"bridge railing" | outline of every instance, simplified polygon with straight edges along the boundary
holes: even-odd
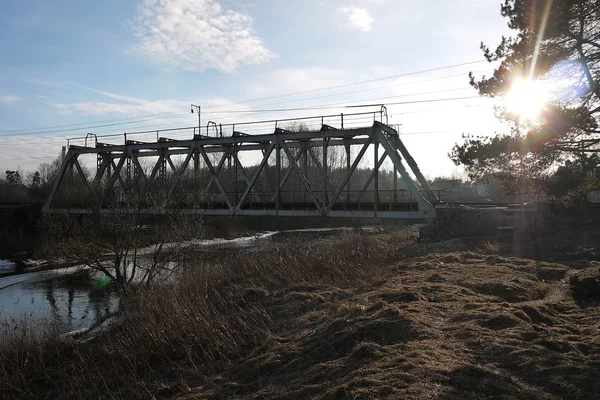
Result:
[[[157,142],[161,140],[184,140],[219,137],[229,137],[239,134],[256,135],[273,133],[276,128],[293,131],[318,131],[325,125],[338,129],[347,129],[371,126],[375,122],[388,123],[387,109],[383,106],[379,106],[379,110],[344,114],[345,113],[308,117],[292,118],[225,124],[220,124],[209,120],[205,126],[193,126],[156,130],[146,130],[103,135],[96,135],[90,132],[87,136],[67,138],[67,146],[74,145],[88,147],[95,147],[107,145],[121,145],[129,142]]]

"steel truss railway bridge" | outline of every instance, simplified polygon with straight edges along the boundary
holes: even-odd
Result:
[[[380,218],[413,219],[433,219],[436,215],[435,204],[439,202],[438,193],[433,191],[399,136],[398,131],[387,124],[387,110],[382,106],[375,111],[223,125],[210,122],[205,126],[100,136],[89,134],[84,138],[70,138],[59,174],[43,210],[48,213],[138,212],[146,214],[166,214],[174,211],[189,214],[215,215]]]

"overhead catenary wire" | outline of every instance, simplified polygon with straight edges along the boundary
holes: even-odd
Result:
[[[267,104],[260,105],[263,107],[273,105],[284,104],[307,101],[312,100],[339,96],[344,95],[353,94],[390,88],[417,84],[440,80],[460,77],[464,77],[464,73],[459,74],[450,75],[421,80],[414,81],[408,82],[404,82],[396,84],[363,89],[346,92],[336,93],[328,95],[319,96],[315,96],[303,99],[298,99]],[[202,113],[209,114],[213,114],[222,113],[222,111],[213,111],[207,110]],[[482,70],[474,71],[474,73],[489,72],[490,68]],[[469,89],[466,86],[465,89]],[[238,104],[243,104],[239,102]]]
[[[363,84],[392,79],[436,71],[485,62],[485,60],[472,61],[423,70],[383,77],[337,85],[326,87],[312,89],[284,94],[246,100],[235,102],[235,104],[243,104],[270,99],[293,96],[310,93]],[[52,129],[60,127],[77,126],[85,124],[83,123],[77,123],[79,124],[59,125],[53,127],[10,130],[2,130],[0,133],[5,133],[20,132]],[[183,113],[151,118],[152,119],[157,119],[174,117],[178,116],[187,115],[187,113]],[[77,128],[79,130],[93,129],[99,127],[103,127],[109,124],[95,126],[88,126]],[[124,122],[111,124],[113,126],[135,123],[140,121],[128,121]],[[0,137],[6,137],[14,135],[0,135]],[[29,133],[32,134],[44,134],[40,132]],[[211,113],[215,111],[206,111],[202,113]],[[438,79],[444,79],[443,78],[433,78],[433,80]],[[65,131],[72,131],[75,129],[69,129]],[[55,131],[44,133],[56,133]],[[366,89],[362,91],[371,90],[372,89]],[[302,101],[310,99],[303,99]]]
[[[256,99],[245,100],[235,103],[242,104],[269,99],[293,96],[302,94],[335,89],[345,87],[392,79],[414,75],[459,67],[462,66],[477,64],[487,62],[486,60],[476,60],[467,62],[439,67],[423,70],[383,77],[344,84],[335,85],[326,87],[306,90],[284,94],[264,97]]]
[[[110,123],[120,121],[127,121],[122,124],[126,124],[134,122],[145,121],[167,118],[178,116],[188,115],[188,113],[180,113],[176,114],[172,114],[158,115],[140,120],[136,121],[132,121],[129,119],[133,117],[118,119],[114,119],[98,121],[81,123],[66,124],[62,125],[58,125],[46,127],[31,128],[17,129],[6,129],[0,130],[0,133],[9,132],[14,132],[33,131],[53,129],[93,124],[97,124]]]
[[[346,108],[345,104],[383,100],[391,98],[396,98],[412,96],[416,96],[437,93],[434,91],[424,92],[378,98],[362,100],[357,100],[344,103],[333,103],[307,107],[262,110],[242,111],[238,110],[239,112],[250,113],[263,113],[261,114],[280,112],[303,111],[312,110],[337,109]],[[466,97],[461,97],[437,99],[428,99],[389,103],[384,104],[387,106],[415,104],[448,101],[455,101],[469,99],[480,99],[480,96],[464,96]],[[58,131],[61,133],[79,131],[83,129],[77,128],[75,129],[64,130]],[[3,137],[26,136],[32,136],[35,134],[29,134],[25,135],[10,135],[0,136],[1,140]],[[155,125],[148,125],[148,127],[157,127],[151,131],[161,130]],[[61,136],[46,136],[46,138],[61,138]],[[459,88],[440,91],[438,92],[452,91],[460,89]],[[234,116],[224,118],[225,120],[239,117]],[[12,142],[3,142],[0,140],[0,144],[10,143]],[[112,126],[114,125],[108,124],[101,127]],[[229,113],[234,113],[235,111],[230,110]],[[356,108],[358,106],[352,106],[352,108]],[[187,128],[194,128],[192,127],[184,127]],[[114,132],[114,130],[109,131]],[[17,143],[21,141],[20,139]]]
[[[4,146],[18,146],[26,144],[47,144],[47,139],[59,142],[67,139],[63,136],[45,136],[43,141],[41,138],[27,137],[21,138],[17,140],[13,139],[10,141],[0,141],[0,144]],[[155,125],[143,125],[138,127],[144,129],[141,133],[152,134],[166,129],[185,130],[191,130],[198,127],[190,126],[182,127],[180,123],[169,123],[171,124]],[[436,108],[424,110],[417,110],[401,111],[391,108],[395,106],[388,104],[385,105],[390,105],[389,112],[397,115],[401,115],[418,113],[437,112],[441,110],[447,110],[447,107],[441,108]],[[97,136],[106,138],[111,136],[118,137],[122,137],[124,133],[119,133],[112,135],[101,135],[105,132],[115,132],[111,128],[110,130],[98,131],[94,132],[99,135]],[[468,104],[459,108],[469,108],[482,106],[480,104]],[[226,122],[235,118],[239,118],[239,116],[231,116],[221,119]],[[127,135],[139,135],[141,132],[135,131],[129,131]],[[262,121],[250,121],[246,122],[242,122],[242,124],[255,123],[259,123]],[[262,113],[262,115],[266,115],[270,113]],[[418,103],[408,102],[414,104],[420,104]],[[480,99],[478,96],[474,98]]]

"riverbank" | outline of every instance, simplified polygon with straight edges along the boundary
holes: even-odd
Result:
[[[393,232],[348,232],[334,240],[283,242],[274,248],[237,254],[225,251],[216,262],[204,263],[199,257],[197,269],[171,285],[155,287],[132,294],[127,300],[119,327],[83,345],[63,341],[37,342],[17,341],[0,359],[0,397],[55,398],[107,397],[120,398],[409,398],[593,398],[600,390],[599,298],[589,285],[600,278],[593,260],[575,266],[500,255],[510,251],[492,237],[456,238],[418,244],[412,229]]]
[[[53,261],[34,266],[30,272],[20,273],[12,272],[0,277],[0,330],[21,329],[21,325],[27,324],[31,330],[40,320],[42,324],[54,323],[56,332],[62,334],[74,330],[79,331],[97,323],[118,309],[119,301],[118,292],[110,287],[96,287],[104,278],[104,274],[83,265],[76,265],[76,261],[66,262]],[[218,263],[221,259],[245,252],[254,252],[286,245],[291,239],[296,243],[329,240],[334,240],[345,232],[350,231],[354,228],[323,228],[321,229],[304,229],[288,231],[264,232],[229,239],[221,238],[190,240],[177,245],[184,246],[192,259],[202,260],[204,266],[208,263]],[[155,252],[154,245],[137,249],[140,263],[144,263],[144,257],[152,258]],[[380,227],[364,227],[360,230],[365,233],[380,231]],[[169,247],[175,244],[163,243],[163,249],[168,252]],[[197,268],[196,262],[192,261],[190,268]],[[110,269],[110,261],[106,265]],[[111,259],[108,254],[106,260]]]

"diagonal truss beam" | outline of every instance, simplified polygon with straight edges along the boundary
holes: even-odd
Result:
[[[177,172],[177,169],[174,164],[170,156],[170,155],[167,154],[165,158],[173,172]]]
[[[364,144],[352,165],[350,169],[346,175],[342,183],[335,193],[328,205],[326,209],[326,213],[330,211],[334,203],[336,202],[344,188],[348,182],[351,176],[354,172],[362,159],[366,151],[373,140],[373,136],[371,135],[368,141]]]
[[[248,175],[244,167],[240,161],[238,157],[237,152],[234,152],[233,154],[235,162],[237,162],[237,164],[241,171],[243,177],[246,183],[247,184],[251,183],[250,182]]]
[[[119,182],[122,186],[123,190],[124,189],[127,187],[121,176],[121,169],[123,168],[119,168],[118,174],[117,171],[117,166],[114,161],[114,159],[112,159],[111,158],[110,163],[113,168],[114,174],[116,174]],[[124,152],[123,157],[126,158],[127,158]]]
[[[108,166],[110,157],[111,156],[107,155],[101,154],[102,162],[100,165],[100,167],[97,171],[96,175],[94,179],[94,183],[96,183],[100,182],[104,174],[104,173]]]
[[[321,163],[316,156],[311,146],[310,148],[309,146],[308,151],[315,164],[317,168],[318,172],[324,174],[323,167]],[[330,179],[328,175],[327,177],[327,181],[334,191],[337,190],[337,189]]]
[[[291,175],[292,171],[294,170],[292,165],[290,164],[287,169],[285,174],[279,186],[280,191],[284,188],[285,184]],[[294,158],[297,163],[302,155],[302,153],[300,150],[297,155]],[[274,194],[271,199],[271,202],[274,202],[276,198],[276,194]]]
[[[423,189],[427,191],[429,197],[435,202],[439,203],[440,201],[427,180],[423,175],[420,170],[414,159],[410,154],[400,138],[395,136],[394,137],[394,143],[396,147],[404,158],[420,184]]]
[[[237,210],[241,210],[241,207],[244,203],[249,193],[252,189],[256,182],[261,172],[264,168],[276,144],[274,140],[264,152],[263,158],[258,168],[253,175],[243,194],[238,203],[236,207]]]
[[[75,166],[78,172],[88,191],[89,192],[91,192],[89,183],[78,161],[78,157],[74,155],[73,159],[73,163]]]
[[[167,204],[166,203],[171,197],[174,191],[178,185],[193,156],[195,152],[195,148],[192,148],[181,166],[178,171],[175,172],[175,178],[173,183],[169,189],[167,198],[165,200],[165,205]]]
[[[51,192],[46,202],[43,207],[43,211],[49,212],[54,196],[60,185],[62,181],[70,163],[73,156],[72,152],[69,150],[66,155],[62,163],[60,168],[59,173],[55,181]]]
[[[227,157],[227,153],[225,152],[224,152],[215,170],[216,171],[216,175],[212,176],[211,177],[204,191],[204,193],[208,193],[211,187],[214,183],[215,181],[215,177],[221,170]]]
[[[325,214],[324,210],[319,201],[316,197],[311,188],[309,182],[298,165],[295,159],[290,150],[284,141],[279,141],[280,144],[287,156],[289,161],[293,167],[298,173],[307,191],[311,197],[316,207],[320,214],[324,216]]]
[[[126,153],[123,153],[118,163],[115,167],[114,173],[110,177],[107,183],[105,190],[105,194],[99,204],[99,207],[102,207],[102,205],[106,200],[110,191],[114,185],[116,180],[120,177],[121,170],[124,164],[127,157]],[[111,163],[114,164],[114,160],[111,160]]]
[[[367,191],[368,187],[373,180],[376,174],[381,167],[383,163],[387,157],[387,151],[384,151],[383,155],[380,158],[376,167],[378,167],[371,172],[371,173],[365,184],[359,194],[359,195],[356,200],[358,202],[361,200],[366,191]]]
[[[137,169],[139,173],[143,178],[145,182],[145,192],[148,193],[154,205],[154,206],[158,208],[158,202],[157,202],[151,187],[150,181],[143,169],[140,163],[136,154],[132,152],[131,157],[131,158],[134,164],[134,167],[137,168]]]
[[[233,206],[222,185],[220,180],[217,175],[203,147],[204,146],[199,146],[200,153],[202,156],[206,164],[209,171],[213,177],[217,186],[223,197],[229,209],[233,211]]]
[[[423,198],[420,193],[414,182],[408,173],[402,162],[401,158],[396,149],[387,139],[381,130],[376,131],[376,138],[388,154],[392,162],[411,192],[418,205],[420,211],[426,214],[433,209],[432,205]]]
[[[160,155],[153,169],[149,178],[149,181],[152,182],[154,181],[157,174],[161,167],[163,162],[164,162],[164,154],[160,154]]]

